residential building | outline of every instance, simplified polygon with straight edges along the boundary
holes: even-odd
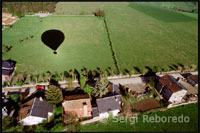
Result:
[[[113,116],[117,116],[121,109],[121,100],[122,102],[121,96],[117,94],[118,95],[113,95],[101,98],[96,99],[97,108],[93,108],[93,111],[96,113],[94,113],[96,117],[103,118],[107,118],[111,112]]]
[[[51,117],[53,113],[53,105],[48,103],[46,100],[42,99],[42,97],[38,98],[36,97],[34,98],[33,98],[20,106],[19,115],[19,122],[24,125],[33,125],[41,123],[44,120],[49,119],[50,115]]]
[[[182,85],[178,82],[176,80],[173,76],[169,75],[164,75],[166,76],[161,77],[158,82],[158,84],[156,88],[158,92],[162,95],[162,97],[170,103],[180,103],[185,95],[186,95],[187,91],[187,89]]]
[[[191,85],[196,87],[197,89],[198,87],[198,75],[189,75],[187,78],[187,80]]]
[[[8,13],[2,13],[2,25],[11,25],[16,22],[18,18],[15,16],[12,17],[12,14]]]
[[[4,61],[3,59],[2,64],[2,82],[9,80],[11,80],[12,77],[14,73],[15,67],[16,62],[11,60],[8,60]]]
[[[64,109],[64,114],[72,113],[76,113],[79,118],[86,117],[91,117],[92,115],[92,108],[90,98],[88,94],[75,94],[73,95],[65,96],[62,105]]]

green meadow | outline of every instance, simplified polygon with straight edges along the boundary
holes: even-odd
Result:
[[[142,69],[147,66],[152,67],[157,66],[162,68],[163,66],[183,64],[184,65],[198,64],[198,18],[196,14],[190,13],[184,13],[168,9],[145,4],[131,3],[123,2],[125,3],[105,3],[101,2],[92,4],[87,2],[82,5],[77,3],[69,2],[71,3],[58,3],[54,14],[67,15],[73,14],[78,15],[83,11],[86,14],[90,14],[97,9],[104,9],[105,13],[105,18],[114,50],[121,72],[124,72],[125,69],[131,70],[135,67]],[[84,67],[88,69],[104,68],[113,67],[116,72],[116,66],[112,54],[111,48],[109,44],[108,36],[103,18],[100,18],[93,16],[49,16],[45,18],[27,16],[22,18],[14,24],[12,28],[3,30],[2,33],[2,46],[13,46],[9,52],[2,51],[3,53],[3,59],[12,59],[17,61],[17,67],[19,71],[26,71],[30,73],[37,71],[39,72],[54,71],[60,72],[71,69],[75,69],[79,70]],[[53,50],[43,44],[41,40],[41,34],[50,29],[56,29],[63,32],[65,36],[65,40],[64,41],[57,50],[57,54],[53,54]],[[31,34],[35,37],[30,38]],[[69,6],[69,8],[64,8],[65,6]],[[19,40],[25,40],[20,43]]]
[[[177,65],[178,63],[186,65],[194,64],[198,64],[198,21],[193,17],[168,9],[158,7],[139,4],[132,3],[127,6],[105,6],[106,17],[107,23],[109,28],[110,34],[118,61],[121,71],[124,71],[126,69],[130,70],[134,67],[143,68],[146,66],[152,67],[157,66],[161,67],[165,65]]]
[[[3,32],[3,45],[8,45],[12,44],[13,48],[8,52],[2,55],[4,59],[12,59],[17,61],[17,66],[20,70],[29,72],[34,72],[36,71],[41,72],[52,71],[56,72],[61,72],[69,70],[74,68],[79,70],[85,67],[88,69],[96,69],[96,67],[100,67],[104,68],[111,67],[115,68],[114,62],[110,48],[104,24],[103,19],[91,16],[92,17],[70,17],[54,16],[50,16],[45,18],[42,18],[42,22],[40,22],[39,17],[25,17],[16,22],[11,29],[5,29]],[[55,29],[59,30],[63,32],[65,37],[64,42],[59,46],[57,50],[57,54],[53,54],[53,50],[48,47],[42,42],[41,37],[44,32],[51,29]],[[25,40],[21,43],[16,42],[20,39],[30,35],[35,35],[32,39]]]

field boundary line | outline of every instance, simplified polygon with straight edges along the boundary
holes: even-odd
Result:
[[[109,43],[111,48],[112,54],[115,64],[117,68],[118,74],[122,73],[120,71],[120,70],[118,62],[114,49],[114,47],[113,47],[110,35],[107,24],[105,17],[104,15],[104,19],[103,17],[105,25],[107,33],[108,39],[109,39]]]

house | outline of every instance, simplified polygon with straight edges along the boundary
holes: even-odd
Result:
[[[156,88],[159,93],[161,94],[164,99],[170,103],[180,103],[185,95],[186,95],[187,91],[187,89],[182,85],[178,82],[176,80],[173,76],[169,75],[164,75],[166,76],[162,76],[158,81],[158,84]]]
[[[2,13],[2,22],[8,19],[9,18],[11,18],[13,16],[9,13]]]
[[[41,123],[44,120],[49,119],[50,115],[51,117],[53,113],[53,105],[49,104],[47,101],[42,99],[42,97],[38,98],[36,97],[34,98],[33,98],[20,106],[19,115],[19,122],[23,125],[33,125]]]
[[[62,105],[64,109],[64,114],[75,113],[79,118],[86,117],[91,117],[92,115],[92,108],[90,98],[88,94],[75,94],[73,95],[65,96]]]
[[[187,80],[191,85],[196,87],[197,89],[198,87],[198,75],[189,75],[188,77],[187,75]]]
[[[104,118],[108,118],[108,117],[111,112],[113,116],[117,116],[120,111],[121,107],[121,102],[122,100],[120,95],[118,94],[116,95],[107,96],[102,98],[97,98],[96,101],[97,107],[95,107],[93,108],[94,114],[93,112],[94,116],[95,117]]]
[[[109,82],[107,88],[108,86],[108,90],[109,90],[107,94],[101,98],[96,98],[93,100],[92,101],[92,115],[94,119],[96,117],[101,118],[107,118],[111,112],[113,116],[117,116],[120,111],[121,107],[122,100],[120,95],[119,94],[119,85],[114,84],[113,82]]]
[[[14,16],[12,18],[12,14],[8,13],[2,13],[2,25],[11,25],[16,22],[18,18]]]
[[[2,64],[2,80],[3,82],[8,80],[12,80],[11,79],[14,73],[15,67],[16,62],[11,60],[8,60],[4,61],[3,59]]]

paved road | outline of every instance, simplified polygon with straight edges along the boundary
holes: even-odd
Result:
[[[132,77],[134,78],[130,78],[116,79],[111,79],[110,81],[115,84],[119,84],[123,85],[128,84],[140,84],[145,82],[143,81],[142,77]],[[174,76],[176,78],[181,77],[182,78],[184,77],[180,74],[177,73],[173,74],[168,74]],[[190,74],[195,75],[199,74],[197,73],[199,72],[190,72]],[[157,76],[161,77],[164,75],[158,75]]]
[[[109,77],[110,81],[113,83],[118,85],[119,84],[123,85],[128,84],[140,84],[145,82],[143,80],[142,77],[137,77],[127,78],[129,77],[123,78],[122,77],[119,79],[118,80],[116,75],[113,80],[112,77]],[[8,91],[11,92],[23,92],[27,91],[27,87],[28,88],[30,89],[28,90],[30,93],[31,94],[36,91],[35,87],[36,85],[26,85],[22,87],[10,87],[4,88],[3,87],[2,92],[7,93]],[[175,78],[180,77],[184,77],[180,74],[176,73],[177,74],[169,74],[171,75],[175,77]],[[66,88],[67,87],[66,82],[66,81],[62,82],[59,83],[64,84],[60,86],[63,88]],[[76,84],[73,86],[77,87],[79,86],[78,81],[73,82]],[[199,73],[197,72],[189,72],[193,75],[197,75]],[[37,85],[43,85],[47,86],[49,84],[47,83],[42,83]],[[162,76],[164,75],[157,75],[161,77]]]

